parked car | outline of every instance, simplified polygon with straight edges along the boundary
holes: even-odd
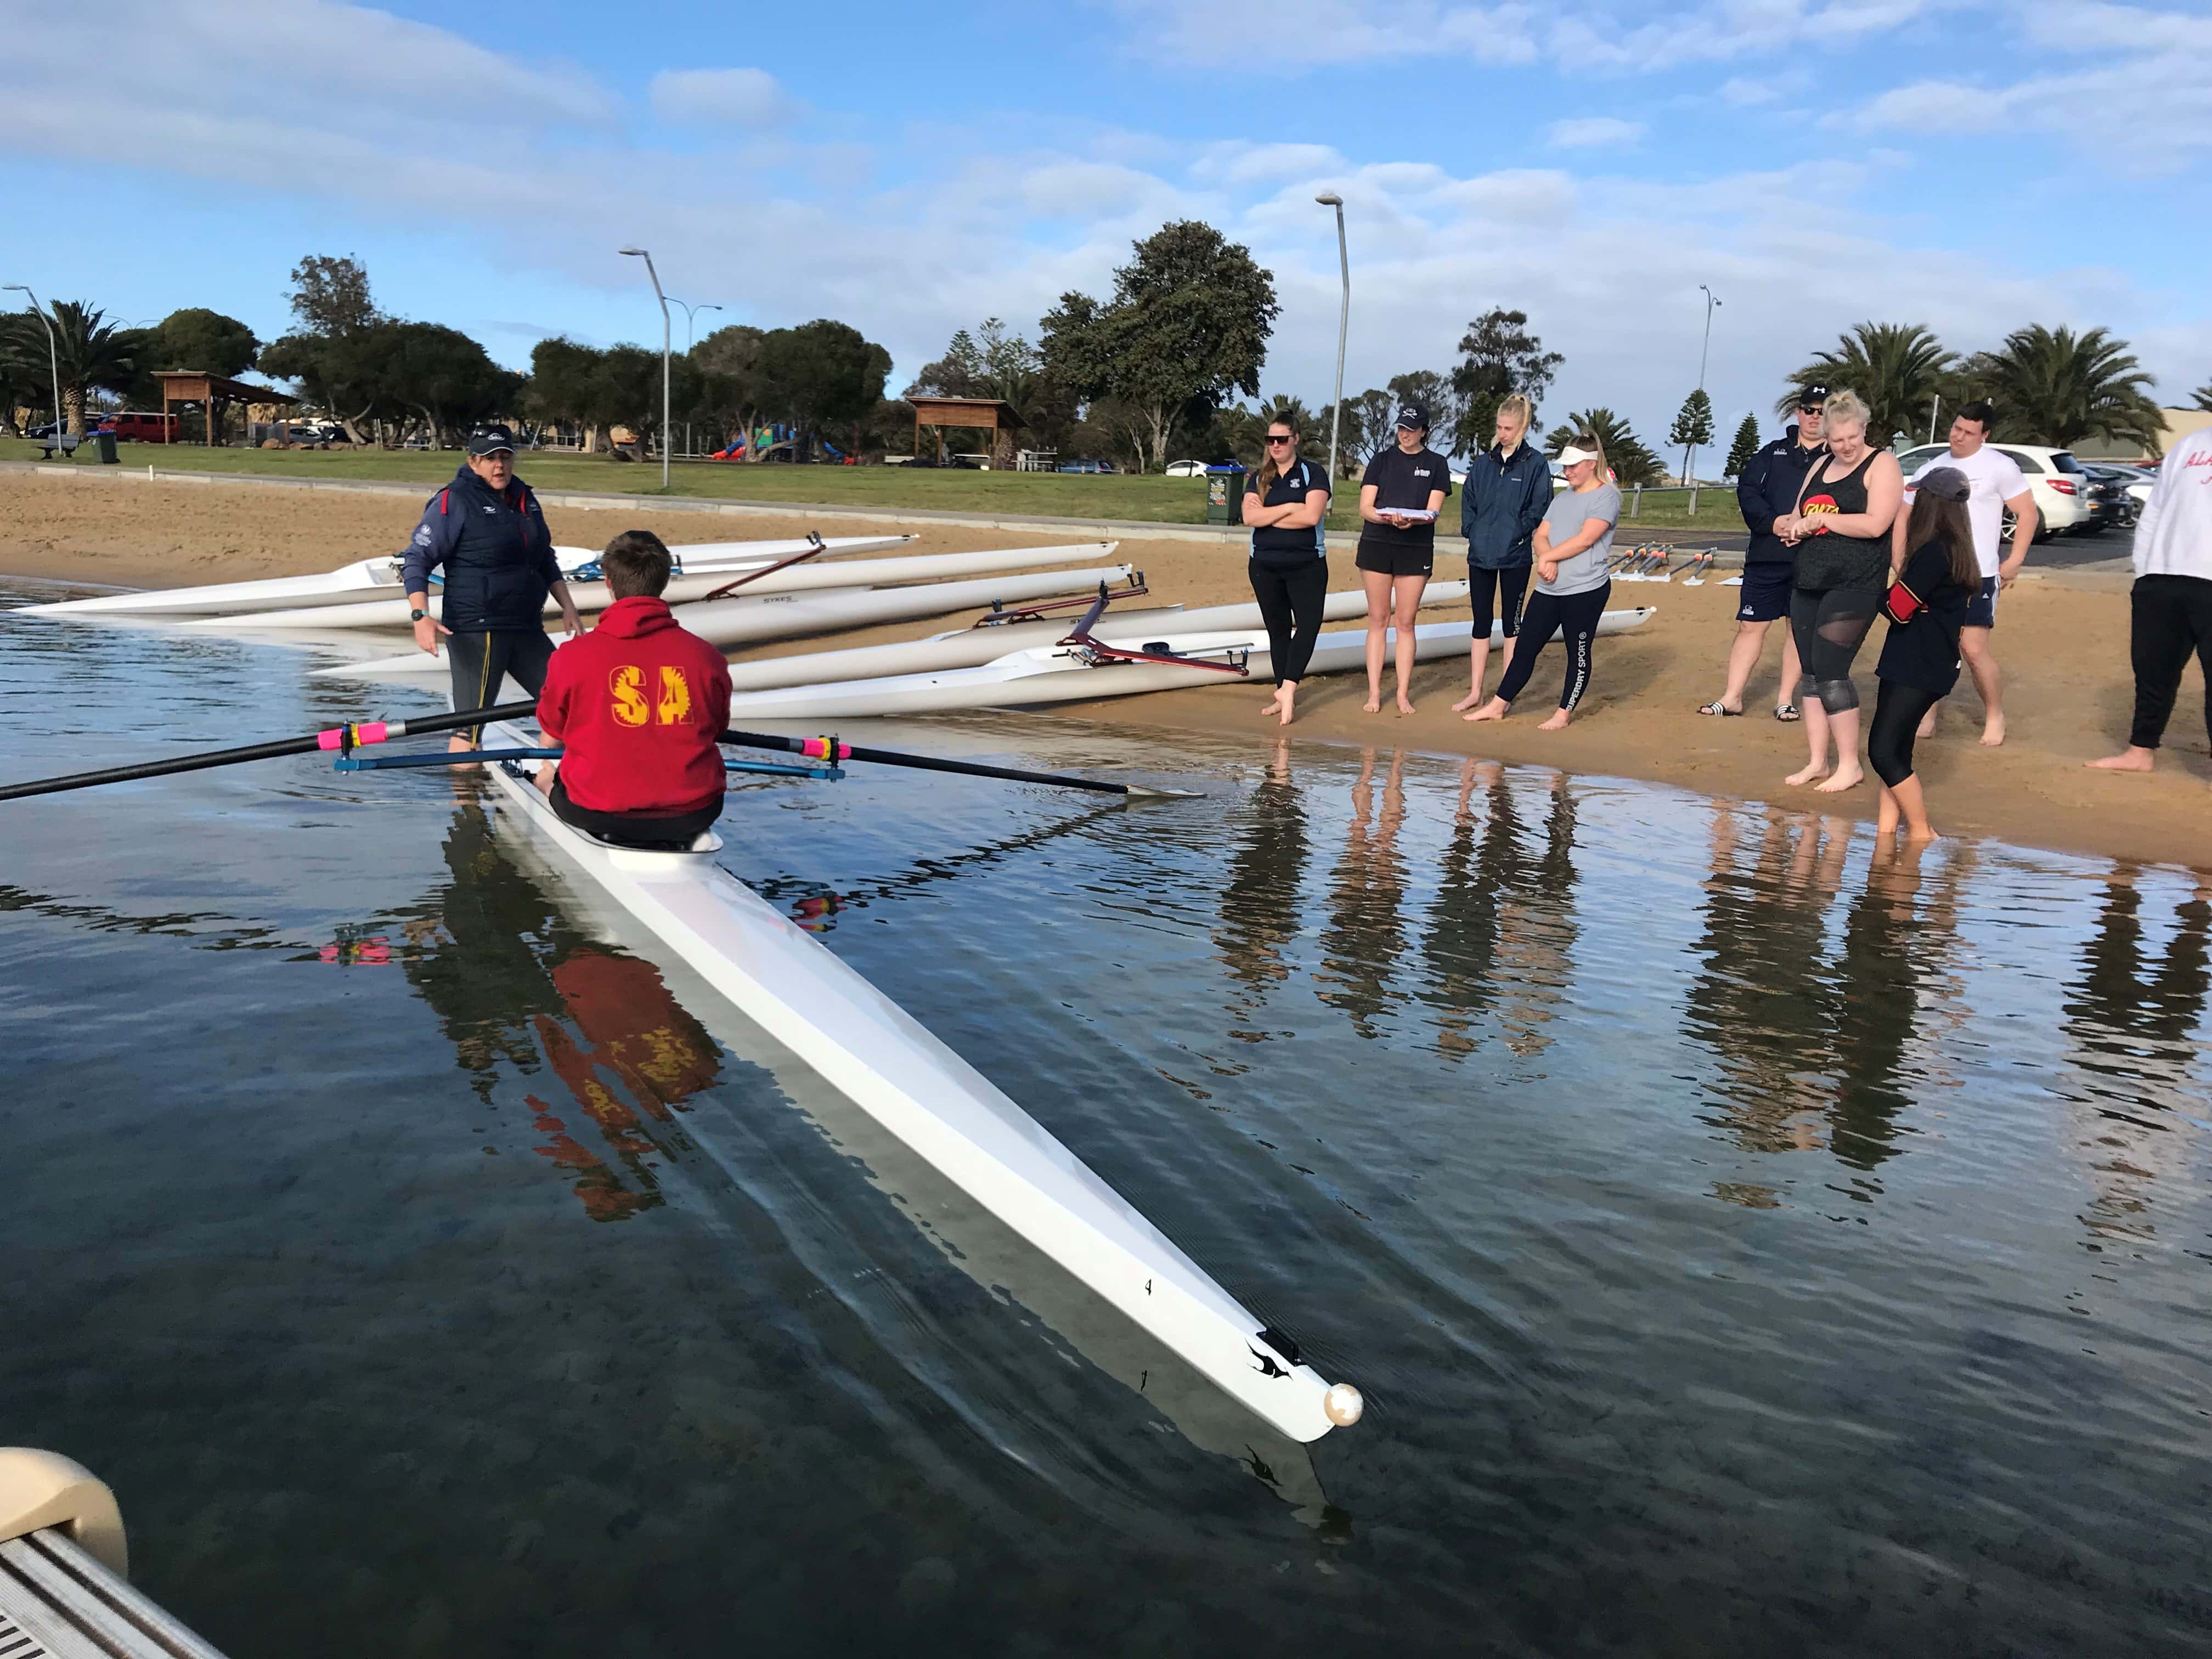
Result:
[[[1171,477],[1200,477],[1205,476],[1207,471],[1206,465],[1199,461],[1185,459],[1171,463],[1164,469],[1164,476]]]
[[[2040,519],[2037,532],[2037,539],[2068,533],[2094,533],[2108,526],[2109,520],[2101,522],[2087,490],[2089,481],[2084,465],[2068,450],[2002,442],[1992,446],[2015,463],[2026,477]],[[1919,446],[1899,454],[1899,463],[1908,482],[1926,464],[1948,453],[1948,445],[1936,444]],[[2005,536],[2011,533],[2010,514],[2006,514]]]
[[[112,430],[118,441],[136,441],[165,444],[176,443],[179,439],[179,416],[155,412],[123,411],[102,419],[100,425],[102,430]]]
[[[2092,477],[2118,485],[2134,504],[2137,513],[2148,503],[2158,475],[2152,470],[2120,463],[2092,462],[2084,464]]]
[[[1057,469],[1060,473],[1079,474],[1112,474],[1117,471],[1111,463],[1096,460],[1079,460],[1060,465]]]

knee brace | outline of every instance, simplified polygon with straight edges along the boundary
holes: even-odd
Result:
[[[1837,679],[1824,679],[1815,682],[1815,691],[1824,709],[1830,714],[1856,709],[1861,704],[1854,682],[1847,677]]]

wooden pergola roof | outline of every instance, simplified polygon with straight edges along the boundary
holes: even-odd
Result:
[[[920,455],[923,428],[939,428],[939,455],[943,459],[943,428],[986,429],[991,433],[991,454],[999,458],[1002,448],[1011,451],[1011,434],[1026,426],[1015,406],[1003,400],[965,398],[917,397],[910,399],[915,410],[915,454]]]
[[[162,384],[165,404],[219,401],[287,406],[300,404],[303,399],[267,387],[252,385],[202,371],[156,371],[154,377]]]

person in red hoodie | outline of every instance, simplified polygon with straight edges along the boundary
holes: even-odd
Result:
[[[726,777],[717,739],[727,723],[732,682],[720,651],[681,627],[661,596],[674,565],[667,548],[650,532],[634,531],[617,536],[599,561],[614,600],[591,632],[571,638],[553,653],[538,706],[538,723],[548,741],[564,749],[561,760],[541,769],[537,779],[557,816],[575,829],[616,844],[665,849],[686,848],[720,815]]]

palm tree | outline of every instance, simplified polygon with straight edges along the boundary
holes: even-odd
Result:
[[[2209,381],[2206,385],[2199,388],[2192,394],[2196,409],[2212,411],[2212,381]]]
[[[1920,430],[1938,395],[1951,400],[1958,360],[1925,325],[1880,324],[1866,320],[1839,338],[1837,348],[1820,353],[1790,377],[1790,392],[1775,404],[1776,413],[1786,416],[1796,410],[1805,387],[1817,384],[1855,392],[1872,410],[1866,436],[1877,447],[1885,446],[1896,433]]]
[[[1966,367],[1969,389],[1995,404],[1998,436],[2066,449],[2091,437],[2155,444],[2163,428],[2163,415],[2146,390],[2154,382],[2121,341],[2100,325],[2077,336],[2065,325],[2054,330],[2036,324],[2013,332],[1997,351],[1978,355]]]
[[[1547,434],[1546,447],[1555,453],[1579,432],[1587,432],[1597,438],[1618,483],[1624,487],[1661,484],[1664,477],[1659,459],[1638,436],[1628,421],[1608,409],[1598,406],[1571,416]]]
[[[54,332],[64,417],[68,432],[81,436],[84,431],[87,399],[94,389],[126,392],[137,380],[139,358],[147,349],[145,331],[117,328],[106,322],[104,311],[79,301],[54,301],[47,311]]]

